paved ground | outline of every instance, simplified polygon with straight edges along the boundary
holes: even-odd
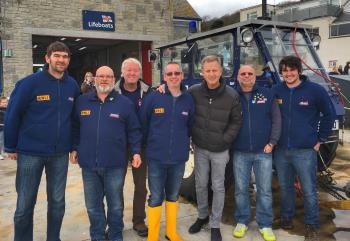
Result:
[[[75,165],[70,165],[69,170],[66,194],[66,212],[61,233],[62,241],[78,241],[89,240],[89,235],[88,233],[89,225],[84,204],[82,182],[80,168]],[[13,214],[15,209],[16,195],[14,184],[16,168],[16,162],[9,160],[0,161],[0,241],[7,241],[13,240]],[[322,241],[334,240],[343,241],[350,241],[350,211],[339,211],[321,207],[321,215]],[[187,230],[197,217],[196,208],[191,204],[181,199],[179,207],[178,228],[179,232],[186,241],[206,240],[210,240],[210,233],[208,228],[195,235],[188,234]],[[232,213],[234,208],[232,195],[228,195],[226,199],[226,203],[221,227],[224,240],[263,241],[258,233],[255,221],[251,222],[247,236],[242,239],[234,239],[231,234],[233,222]],[[45,176],[43,175],[42,183],[39,192],[35,213],[34,226],[34,241],[44,241],[46,229],[46,209]],[[335,177],[338,181],[339,186],[343,186],[346,182],[350,180],[350,139],[348,134],[344,147],[339,147],[337,154],[337,158],[332,165],[337,171]],[[131,217],[132,211],[132,197],[133,189],[131,172],[129,171],[126,178],[125,193],[125,223],[124,240],[130,241],[143,240],[147,240],[138,237],[132,229]],[[297,228],[290,233],[280,230],[275,231],[278,240],[285,241],[300,241],[305,239],[301,236],[303,234],[302,217],[302,206],[300,201],[296,204],[298,209],[295,223]],[[331,199],[327,194],[321,193],[321,199]],[[274,201],[275,213],[277,213],[278,208],[278,201]],[[164,233],[164,218],[163,216],[161,229],[161,233]],[[165,240],[163,235],[160,240]],[[277,192],[278,188],[273,190]]]

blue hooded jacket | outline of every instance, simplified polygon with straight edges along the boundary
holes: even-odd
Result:
[[[17,82],[15,87],[11,95],[5,118],[5,125],[4,129],[5,141],[5,151],[11,153],[19,153],[42,156],[51,156],[66,153],[71,150],[71,119],[75,100],[80,91],[76,81],[65,72],[62,79],[57,79],[48,73],[48,66],[46,65],[43,71],[30,75]]]
[[[146,155],[148,161],[157,161],[166,164],[175,164],[187,161],[189,156],[190,138],[190,133],[194,120],[195,105],[192,96],[184,90],[179,97],[174,98],[166,87],[165,95],[158,92],[152,92],[145,97],[139,113],[144,137],[143,137],[146,142]]]
[[[318,141],[326,141],[331,132],[334,121],[334,113],[329,95],[323,87],[318,84],[309,81],[306,76],[301,76],[300,79],[303,82],[298,86],[294,88],[289,88],[284,81],[276,86],[272,89],[280,108],[282,119],[282,131],[280,139],[278,143],[278,148],[284,149],[295,148],[313,148]]]
[[[234,142],[233,145],[234,150],[246,152],[259,152],[263,151],[265,145],[269,143],[270,136],[271,132],[272,123],[271,114],[272,106],[274,99],[272,94],[270,90],[265,88],[254,85],[253,89],[251,93],[250,99],[248,102],[244,94],[239,85],[237,88],[242,106],[243,118],[242,126],[237,137]]]
[[[85,94],[78,98],[75,106],[74,117],[74,148],[78,153],[78,162],[80,167],[92,169],[95,168],[124,168],[126,165],[126,155],[127,145],[129,145],[132,154],[140,154],[140,147],[142,136],[140,124],[135,109],[134,104],[126,97],[119,94],[114,90],[106,97],[105,102],[101,102],[97,96],[96,91]]]

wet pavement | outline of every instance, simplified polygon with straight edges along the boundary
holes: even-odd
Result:
[[[78,241],[89,240],[89,224],[84,203],[82,181],[80,168],[76,165],[70,165],[69,170],[66,193],[66,212],[62,227],[61,236],[62,241]],[[13,240],[13,215],[15,208],[16,199],[15,184],[16,162],[7,159],[0,162],[0,241],[7,241]],[[321,241],[335,240],[340,241],[350,241],[350,211],[338,210],[321,205],[320,209],[321,223]],[[223,240],[263,241],[260,235],[255,221],[253,219],[249,226],[249,230],[246,236],[240,239],[236,239],[232,237],[233,213],[234,207],[233,194],[233,190],[229,190],[227,193],[221,227],[221,231],[223,236]],[[197,218],[197,214],[195,206],[183,199],[180,199],[178,223],[178,230],[185,240],[191,241],[202,240],[210,240],[210,231],[208,227],[199,233],[191,236],[187,231],[189,227]],[[338,146],[337,156],[330,167],[336,172],[333,177],[337,182],[337,186],[342,187],[350,180],[350,135],[346,135],[344,139],[344,146]],[[34,218],[34,241],[44,241],[46,229],[46,210],[47,208],[45,187],[45,175],[43,175],[42,181],[38,195]],[[137,236],[132,229],[132,196],[133,190],[131,170],[129,170],[126,177],[126,181],[124,189],[125,204],[124,219],[125,225],[124,240],[129,241],[147,240]],[[291,232],[287,232],[280,229],[274,230],[278,240],[285,241],[303,241],[304,227],[302,223],[303,217],[302,198],[297,198],[297,213],[294,223],[295,227]],[[278,218],[279,201],[278,194],[278,184],[274,181],[273,187],[274,193],[274,207],[275,217]],[[335,200],[332,196],[320,191],[320,198],[321,202],[328,200]],[[164,234],[164,216],[162,217],[161,233]],[[160,240],[166,240],[161,234]]]

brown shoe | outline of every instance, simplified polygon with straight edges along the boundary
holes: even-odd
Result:
[[[290,230],[294,228],[294,227],[293,223],[291,219],[283,218],[281,216],[280,223],[280,228],[284,229],[285,230]]]
[[[133,226],[133,228],[140,237],[147,237],[148,235],[148,230],[147,226],[143,223],[139,223],[141,224],[137,224]]]
[[[305,241],[320,241],[319,236],[318,228],[314,227],[316,226],[310,225],[305,225]]]

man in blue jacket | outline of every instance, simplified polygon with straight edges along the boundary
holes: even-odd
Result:
[[[78,98],[75,106],[74,117],[75,121],[73,127],[74,139],[73,146],[74,150],[71,154],[71,163],[78,163],[82,169],[82,175],[84,188],[85,202],[90,222],[90,235],[92,240],[104,240],[104,235],[107,224],[109,228],[108,233],[109,240],[114,241],[119,241],[123,240],[122,232],[124,227],[123,220],[123,189],[125,177],[125,171],[127,163],[126,158],[127,145],[130,146],[133,157],[132,165],[136,168],[141,165],[140,151],[140,147],[142,136],[139,121],[132,102],[126,97],[117,93],[114,89],[115,81],[113,70],[106,66],[102,66],[96,72],[95,83],[96,91],[85,94]],[[103,201],[105,195],[107,203],[107,218],[105,214]]]
[[[249,184],[252,168],[254,172],[257,190],[256,220],[258,224],[260,233],[266,241],[274,241],[276,238],[271,228],[273,220],[272,199],[271,183],[272,179],[272,151],[278,140],[281,132],[281,115],[277,104],[270,90],[256,85],[256,74],[254,68],[248,65],[244,65],[239,70],[237,78],[239,83],[237,90],[240,96],[243,113],[243,119],[242,126],[236,139],[233,144],[233,170],[235,181],[235,201],[236,199],[235,218],[237,224],[233,232],[234,237],[242,238],[248,229],[248,225],[251,219],[251,211],[249,195]]]
[[[178,235],[176,229],[177,207],[177,201],[182,178],[184,174],[185,164],[189,157],[190,135],[190,130],[193,124],[195,105],[191,95],[185,90],[181,88],[181,82],[183,78],[183,73],[180,65],[175,62],[169,62],[165,68],[164,73],[164,79],[166,83],[165,90],[165,95],[155,91],[146,96],[140,110],[140,117],[146,143],[146,154],[148,162],[148,182],[150,190],[150,196],[148,202],[148,222],[149,226],[148,237],[148,241],[158,241],[162,204],[165,198],[166,226],[166,238],[172,241],[183,241],[182,237]]]
[[[5,149],[11,159],[17,160],[16,188],[17,194],[17,206],[14,217],[14,241],[33,241],[33,214],[42,173],[44,167],[46,172],[48,208],[47,221],[47,241],[60,241],[60,231],[65,209],[65,193],[68,165],[68,154],[71,149],[71,115],[75,100],[79,93],[79,88],[75,80],[69,76],[66,70],[70,60],[70,52],[67,46],[60,42],[54,42],[48,46],[45,58],[47,63],[42,72],[38,72],[18,81],[11,95],[5,119]]]
[[[123,61],[121,68],[122,76],[117,83],[115,88],[117,92],[129,98],[134,104],[136,112],[140,112],[139,111],[143,98],[151,91],[151,87],[144,82],[140,77],[142,73],[141,63],[137,59],[133,58],[128,58]],[[146,182],[147,166],[146,159],[144,153],[143,147],[141,153],[142,162],[141,166],[137,168],[132,167],[132,172],[134,183],[133,211],[132,221],[133,223],[133,228],[139,236],[143,237],[147,237],[148,232],[148,228],[145,224],[146,213],[145,212],[145,205],[147,193]],[[132,160],[132,154],[128,150],[128,158]]]
[[[305,216],[304,220],[306,231],[305,240],[319,240],[318,230],[320,225],[319,218],[319,209],[317,187],[317,153],[322,142],[326,141],[331,131],[333,124],[333,111],[329,96],[325,89],[321,86],[308,80],[305,76],[301,75],[302,71],[302,67],[300,59],[294,56],[287,56],[280,61],[279,66],[279,72],[283,75],[284,82],[279,84],[272,89],[275,95],[281,111],[282,119],[282,133],[275,152],[275,162],[280,186],[281,196],[281,208],[280,212],[281,218],[280,223],[282,228],[287,229],[293,228],[292,219],[295,213],[295,192],[294,183],[296,175],[300,177],[303,195]]]

